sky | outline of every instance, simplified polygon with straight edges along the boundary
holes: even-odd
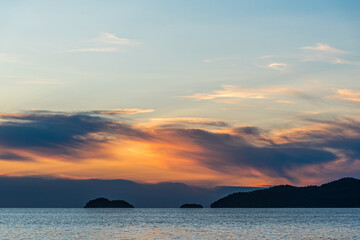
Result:
[[[360,177],[360,1],[350,0],[287,1],[283,0],[233,1],[159,1],[24,1],[17,0],[0,2],[0,176],[17,177],[40,176],[76,179],[122,179],[143,183],[179,182],[202,187],[227,186],[247,186],[256,187],[284,184],[304,185],[321,183],[345,176]]]

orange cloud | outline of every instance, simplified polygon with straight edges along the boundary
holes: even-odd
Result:
[[[118,115],[116,114],[123,115],[131,114],[144,113],[149,113],[154,112],[154,109],[146,109],[130,108],[127,108],[123,109],[112,109],[96,110],[92,111],[92,113],[101,114]]]
[[[357,91],[349,89],[337,89],[335,95],[331,96],[330,98],[346,101],[357,103],[360,103],[360,91]]]
[[[263,89],[252,88],[242,88],[231,85],[224,85],[222,90],[216,90],[211,93],[197,93],[190,96],[186,96],[186,98],[190,98],[200,100],[211,100],[221,98],[230,98],[251,99],[264,99],[268,98],[273,97],[278,94],[293,94],[298,92],[290,88],[283,87],[261,88]]]
[[[181,123],[185,126],[166,127],[159,125],[127,125],[105,118],[82,114],[34,113],[28,114],[2,114],[1,117],[7,120],[0,124],[0,161],[2,166],[0,174],[12,176],[44,175],[49,176],[64,176],[79,178],[126,179],[135,181],[152,183],[166,181],[173,181],[201,185],[245,185],[249,186],[270,185],[282,183],[294,183],[299,184],[313,182],[317,179],[331,179],[332,173],[340,174],[341,172],[349,174],[359,171],[357,162],[360,158],[360,150],[356,146],[360,139],[359,123],[354,120],[347,120],[315,122],[310,125],[275,133],[252,126],[233,127],[229,126],[217,130],[195,129],[190,127],[195,124],[208,124],[209,119],[186,118],[164,119],[153,120],[160,122]],[[345,166],[352,166],[352,170],[344,171]],[[317,175],[310,169],[318,169]],[[325,172],[320,171],[327,168]]]

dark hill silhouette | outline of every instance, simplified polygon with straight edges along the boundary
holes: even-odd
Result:
[[[250,192],[244,192],[234,193],[216,201],[210,205],[213,208],[267,208],[273,207],[277,208],[288,207],[313,207],[325,208],[340,207],[360,207],[360,180],[353,178],[344,178],[318,186],[297,187],[288,185],[284,185],[276,186],[261,190],[257,190]]]
[[[29,208],[83,208],[85,203],[100,196],[110,199],[123,199],[124,196],[128,202],[139,208],[146,208],[150,207],[157,208],[178,208],[182,203],[195,202],[207,207],[215,200],[234,192],[249,191],[249,187],[237,187],[223,186],[212,189],[188,185],[183,183],[165,182],[152,184],[142,183],[119,179],[115,180],[87,179],[83,180],[77,179],[51,178],[45,177],[14,177],[2,176],[0,173],[0,191],[1,195],[0,202],[0,208],[16,208],[20,207]]]
[[[184,204],[179,207],[181,208],[203,208],[203,206],[199,204],[193,203],[189,204]]]
[[[84,208],[134,208],[134,206],[125,201],[121,200],[113,200],[111,201],[105,198],[96,198],[98,199],[91,200],[86,204]]]

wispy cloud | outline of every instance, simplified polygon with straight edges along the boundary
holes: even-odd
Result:
[[[331,96],[330,98],[346,101],[357,103],[360,103],[360,91],[357,91],[349,89],[337,89],[335,95]]]
[[[355,65],[360,65],[360,61],[353,61],[337,58],[336,58],[334,62],[334,63],[338,64],[342,64]]]
[[[262,56],[256,59],[255,60],[255,65],[260,68],[267,69],[272,69],[282,71],[286,69],[290,66],[296,67],[300,65],[304,62],[320,62],[333,64],[352,65],[360,66],[360,61],[356,60],[356,56],[350,52],[335,48],[327,44],[323,43],[316,43],[315,45],[302,47],[300,48],[301,52],[287,55],[270,55]],[[344,59],[343,55],[351,55],[352,60]]]
[[[291,94],[297,92],[290,88],[283,87],[259,88],[260,89],[254,88],[241,88],[236,86],[230,85],[223,85],[223,90],[216,90],[209,93],[197,93],[193,95],[189,96],[185,96],[185,98],[191,98],[199,100],[211,100],[221,98],[231,98],[252,99],[264,99],[268,98],[272,95],[283,93]]]
[[[226,122],[213,119],[205,118],[188,118],[182,117],[180,118],[151,118],[149,124],[144,124],[147,126],[154,126],[169,127],[173,128],[174,127],[182,127],[186,128],[195,126],[198,127],[227,127],[230,125]]]
[[[118,52],[124,48],[125,47],[134,47],[143,44],[141,41],[133,40],[125,38],[122,38],[110,33],[102,32],[99,37],[88,41],[87,42],[89,46],[85,47],[75,48],[67,50],[67,52],[84,52],[103,53]]]
[[[35,160],[30,157],[24,156],[23,156],[15,153],[7,152],[3,152],[5,153],[0,153],[0,161],[17,161],[24,162],[29,161],[33,161]]]
[[[284,104],[292,105],[296,103],[295,102],[286,100],[276,100],[276,102]]]
[[[288,64],[284,63],[273,62],[275,63],[271,63],[267,65],[267,67],[272,69],[279,70],[280,70],[280,71],[285,69],[286,68]]]
[[[288,66],[293,64],[294,59],[288,56],[272,55],[267,55],[256,58],[254,61],[254,64],[258,67],[264,69],[270,69],[275,70],[282,71],[286,70]]]
[[[105,44],[114,45],[134,46],[137,46],[142,44],[142,42],[135,40],[131,40],[126,38],[122,38],[118,37],[113,34],[104,32],[102,32],[101,34],[100,32],[100,37],[96,39],[97,42]]]
[[[324,103],[323,98],[318,96],[314,93],[310,93],[305,91],[296,90],[292,88],[280,86],[269,87],[265,88],[244,88],[232,85],[223,85],[221,90],[215,90],[210,92],[204,93],[196,93],[192,95],[188,96],[181,96],[184,98],[188,98],[198,100],[209,100],[215,102],[233,105],[239,105],[247,107],[253,107],[260,106],[257,104],[265,104],[265,102],[275,102],[290,105],[295,104],[294,99],[298,99],[306,101],[315,104]],[[269,108],[267,105],[267,109],[273,109]]]
[[[116,115],[125,115],[132,114],[145,113],[149,113],[154,112],[154,109],[148,109],[130,108],[126,108],[124,109],[113,109],[95,110],[94,110],[89,113],[101,114]]]
[[[28,114],[33,114],[52,115],[56,114],[65,115],[70,115],[75,114],[82,115],[80,114],[91,115],[129,115],[143,113],[150,113],[156,111],[153,109],[149,109],[129,108],[126,108],[122,109],[106,109],[87,111],[70,112],[58,111],[38,110],[33,110],[25,112]],[[0,113],[0,118],[3,117],[7,116],[11,116],[13,115],[5,114],[7,115],[3,116]]]
[[[307,50],[317,51],[322,52],[336,54],[348,54],[349,52],[338,49],[332,47],[327,44],[321,43],[317,43],[313,46],[308,46],[302,47],[302,49]]]
[[[305,62],[325,62],[333,64],[352,65],[360,65],[360,61],[356,61],[340,58],[340,56],[348,54],[351,54],[351,52],[346,51],[338,49],[332,47],[327,44],[319,43],[318,43],[314,46],[309,46],[303,47],[300,49],[306,50],[307,54],[301,57],[301,60]]]

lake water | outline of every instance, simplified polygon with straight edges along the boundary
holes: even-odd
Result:
[[[242,209],[6,209],[2,208],[0,212],[0,239],[97,239],[316,239],[360,239],[360,209]]]

